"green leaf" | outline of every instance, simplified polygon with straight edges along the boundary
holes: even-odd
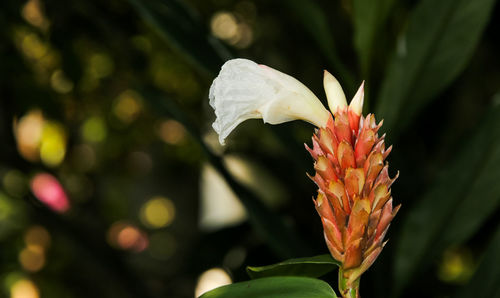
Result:
[[[458,156],[440,175],[435,183],[412,208],[401,224],[401,235],[396,246],[395,261],[395,277],[397,291],[401,290],[414,275],[420,270],[425,270],[425,266],[431,264],[424,259],[433,258],[445,248],[451,245],[459,244],[467,240],[478,230],[488,217],[492,216],[498,209],[500,205],[500,185],[497,180],[500,175],[500,120],[500,106],[498,104],[487,113],[475,134],[464,140],[463,147]]]
[[[204,294],[199,298],[243,298],[247,297],[252,298],[312,298],[322,298],[337,297],[334,291],[326,282],[316,279],[304,277],[268,277],[229,285],[220,287]]]
[[[300,258],[286,260],[286,261],[271,265],[259,267],[247,266],[247,272],[252,279],[273,276],[295,276],[318,277],[322,276],[339,267],[340,263],[327,254],[317,256]]]
[[[404,127],[408,125],[422,108],[458,76],[465,66],[472,54],[491,13],[495,0],[479,0],[475,1],[463,0],[444,0],[440,1],[428,0],[422,0],[417,6],[410,16],[408,28],[400,42],[381,87],[376,108],[376,115],[384,118],[385,129],[394,137],[400,133]]]
[[[371,62],[373,55],[373,49],[377,36],[386,20],[389,13],[395,2],[395,0],[353,0],[353,19],[355,35],[354,36],[354,43],[357,50],[362,72],[364,77],[367,77],[370,70]]]
[[[128,0],[145,22],[153,27],[159,34],[163,38],[182,55],[200,70],[211,76],[216,74],[219,70],[224,61],[232,57],[221,43],[210,35],[205,27],[189,9],[185,4],[175,0]]]
[[[342,62],[338,54],[333,36],[327,16],[324,11],[315,1],[303,0],[283,0],[282,3],[290,9],[295,14],[306,30],[317,44],[319,48],[328,60],[331,65],[334,69],[334,74],[340,76],[340,80],[349,93],[353,93],[355,86],[354,76],[350,71]]]
[[[496,230],[495,234],[494,234],[489,246],[483,256],[482,261],[476,271],[476,273],[468,284],[459,293],[456,297],[458,298],[481,297],[500,297],[500,265],[500,224]]]

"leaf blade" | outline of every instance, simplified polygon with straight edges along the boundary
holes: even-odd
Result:
[[[394,55],[378,96],[376,114],[384,118],[385,129],[390,130],[393,137],[397,135],[413,120],[417,113],[456,78],[465,67],[474,50],[494,6],[495,0],[461,1],[448,0],[440,1],[424,0],[419,3],[410,17],[408,28],[399,45],[399,49]]]
[[[220,287],[204,294],[199,298],[232,298],[236,297],[243,298],[247,297],[272,298],[301,298],[305,297],[312,298],[333,298],[337,297],[334,291],[326,282],[316,279],[304,277],[268,277],[229,285]]]
[[[274,276],[294,276],[317,277],[322,276],[340,266],[340,263],[327,254],[310,257],[291,259],[275,264],[257,267],[251,266],[247,266],[247,272],[252,279]]]
[[[358,56],[363,76],[367,77],[370,72],[371,61],[374,44],[376,38],[386,20],[389,13],[395,2],[395,0],[353,0],[353,14],[354,36],[354,43]]]
[[[500,115],[500,105],[496,105],[488,113],[475,133],[468,141],[455,160],[443,171],[434,184],[412,208],[401,224],[401,234],[396,245],[394,265],[396,292],[401,291],[411,278],[420,271],[423,271],[430,262],[420,262],[425,258],[431,258],[448,246],[454,244],[459,244],[470,238],[493,213],[500,206],[500,187],[494,183],[494,179],[500,176],[500,124],[497,119]]]

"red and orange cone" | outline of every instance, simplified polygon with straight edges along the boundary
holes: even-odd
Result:
[[[393,146],[386,149],[384,142],[385,135],[379,136],[378,132],[383,122],[377,124],[374,115],[368,114],[365,118],[361,114],[364,92],[362,84],[350,105],[337,105],[325,128],[318,128],[312,138],[312,148],[306,147],[315,161],[314,166],[316,173],[311,178],[318,186],[318,194],[314,202],[323,225],[325,241],[332,256],[341,263],[339,275],[339,287],[343,297],[359,297],[359,278],[373,263],[385,245],[384,238],[390,223],[401,206],[393,207],[390,187],[396,178],[389,178],[388,165],[385,161]]]

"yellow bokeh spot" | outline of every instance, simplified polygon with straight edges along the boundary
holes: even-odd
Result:
[[[235,37],[237,33],[238,27],[237,21],[235,17],[232,13],[226,12],[218,12],[212,17],[211,22],[211,28],[214,35],[222,39],[226,39],[227,40]]]
[[[474,261],[471,253],[468,249],[464,248],[449,248],[444,252],[441,264],[439,265],[438,272],[438,277],[443,281],[451,283],[459,284],[463,284],[467,282],[470,278],[474,272]]]
[[[46,249],[49,247],[51,240],[50,234],[49,233],[45,228],[41,226],[36,225],[31,227],[26,231],[24,238],[24,240],[27,246],[38,246],[44,248],[42,249]]]
[[[14,283],[10,289],[10,298],[38,298],[40,297],[38,288],[36,286],[32,281],[25,279],[20,279]]]
[[[19,257],[19,261],[24,269],[30,272],[36,272],[42,269],[45,264],[45,255],[43,247],[36,245],[30,245],[25,248],[20,252]]]
[[[99,117],[91,117],[85,121],[82,127],[82,135],[85,140],[91,142],[98,142],[102,141],[106,138],[107,134],[107,130],[106,125],[103,119]]]
[[[24,19],[29,23],[43,30],[47,30],[49,26],[49,23],[43,12],[41,0],[30,0],[22,7],[21,13]]]
[[[38,60],[42,58],[47,54],[49,50],[47,46],[41,41],[37,35],[33,33],[28,33],[24,38],[21,45],[23,53],[28,57],[34,59]]]
[[[58,69],[53,72],[50,78],[51,87],[57,92],[60,93],[64,94],[69,92],[73,89],[74,85],[73,82],[66,77],[62,70]]]
[[[158,134],[161,139],[166,143],[174,145],[178,144],[184,140],[186,133],[183,125],[178,122],[174,120],[168,120],[161,122],[158,128]]]
[[[132,90],[126,90],[118,96],[115,102],[113,110],[114,114],[124,123],[128,124],[135,120],[139,114],[142,108],[142,99],[140,95],[136,92]]]
[[[99,54],[95,54],[91,56],[89,65],[90,69],[89,70],[91,75],[95,78],[99,79],[104,78],[112,74],[112,73],[114,69],[114,63],[112,59],[109,55],[100,53]]]
[[[140,213],[140,218],[143,224],[151,228],[159,228],[167,226],[172,222],[175,217],[175,207],[172,201],[166,198],[162,197],[155,197],[146,202],[141,208]]]
[[[14,209],[9,200],[4,194],[0,192],[0,222],[9,218],[9,216],[11,216],[14,211]]]
[[[65,156],[66,152],[66,135],[63,127],[55,122],[46,122],[43,128],[42,138],[40,145],[40,157],[43,163],[49,166],[56,166],[60,164],[63,160]]]
[[[211,30],[214,35],[219,38],[226,41],[232,45],[239,48],[246,48],[252,43],[253,39],[253,31],[249,25],[237,19],[235,14],[228,12],[222,11],[215,14],[214,15],[211,20]]]

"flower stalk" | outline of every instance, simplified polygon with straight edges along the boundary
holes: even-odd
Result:
[[[359,289],[360,281],[359,277],[355,282],[349,283],[347,278],[345,278],[343,269],[340,267],[338,273],[338,284],[339,290],[343,298],[360,298]]]

